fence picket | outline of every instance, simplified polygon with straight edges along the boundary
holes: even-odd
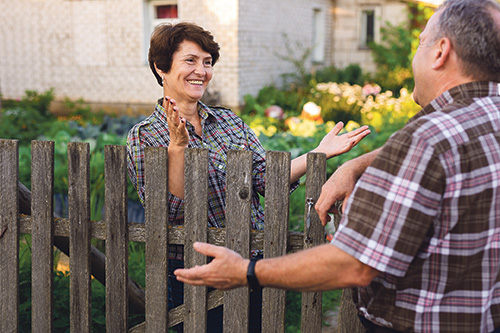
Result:
[[[89,171],[90,153],[90,147],[88,143],[68,142],[68,195],[70,238],[70,328],[71,332],[91,332],[91,320],[90,265],[90,175]]]
[[[265,218],[264,257],[267,258],[286,255],[289,209],[290,175],[290,152],[267,151],[266,156],[266,185]],[[285,315],[286,295],[285,291],[266,287],[263,291],[262,322],[262,332],[284,332],[285,328]]]
[[[18,212],[19,208],[18,197],[19,146],[17,140],[6,140],[0,139],[0,200],[2,207],[0,210],[0,251],[1,255],[0,264],[0,312],[2,315],[2,320],[0,320],[0,332],[17,332],[19,324],[19,272],[17,268],[19,267],[19,217]]]
[[[316,203],[320,195],[322,186],[326,180],[326,155],[321,153],[307,153],[307,159],[305,209],[305,215],[306,220],[309,211],[307,201],[308,198],[312,199],[312,204]],[[301,332],[312,332],[310,333],[320,332],[322,327],[322,292],[302,292],[301,328]],[[304,249],[310,248],[325,243],[325,238],[324,229],[314,207],[315,206],[311,206],[310,213],[310,231],[307,230],[307,224],[305,220],[305,233],[309,235],[309,239],[304,238]]]
[[[108,332],[127,332],[128,304],[127,284],[128,280],[128,237],[127,214],[127,173],[126,146],[108,146],[105,146],[105,214],[106,236],[106,328]]]
[[[32,191],[32,203],[31,207],[32,217],[32,317],[32,330],[35,332],[51,332],[53,321],[53,298],[52,294],[53,278],[53,246],[54,228],[52,223],[53,215],[54,158],[54,142],[44,141],[32,141],[32,160],[31,171],[32,179],[31,183]]]
[[[241,254],[244,258],[249,258],[250,252],[250,225],[252,190],[252,152],[231,150],[228,153],[227,176],[226,181],[226,246],[227,247]],[[233,290],[224,292],[224,324],[223,328],[225,332],[229,332],[248,331],[249,319],[249,302],[250,300],[248,288],[240,288]]]
[[[168,277],[168,239],[169,235],[168,220],[168,152],[166,147],[147,147],[145,150],[145,186],[146,190],[145,194],[146,254],[146,332],[166,332],[168,329],[169,318],[168,311],[168,289],[167,285]]]
[[[185,156],[185,231],[184,262],[187,267],[192,267],[206,263],[206,257],[193,249],[192,246],[195,241],[207,242],[208,196],[207,197],[208,183],[208,150],[204,149],[187,149]],[[207,320],[207,287],[184,285],[184,292],[185,318],[184,327],[184,331],[189,332],[206,332]]]

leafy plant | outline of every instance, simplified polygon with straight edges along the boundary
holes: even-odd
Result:
[[[346,67],[342,69],[337,68],[334,66],[330,66],[323,68],[314,70],[313,72],[307,75],[308,81],[313,83],[311,84],[320,83],[334,82],[341,83],[348,83],[352,85],[363,85],[367,78],[367,75],[364,74],[362,68],[357,64],[351,64]]]
[[[54,316],[53,321],[54,331],[59,332],[69,332],[70,322],[69,304],[70,294],[70,272],[66,271],[59,271],[56,269],[60,255],[59,251],[55,249],[54,255],[53,290],[53,312]],[[31,295],[32,291],[31,284],[31,235],[24,234],[20,238],[20,262],[19,266],[20,296],[20,332],[31,332]],[[92,328],[92,332],[105,332],[106,319],[105,314],[105,287],[95,279],[91,280],[91,306]],[[144,244],[129,242],[129,271],[135,280],[144,286],[144,261],[138,258],[144,257]],[[128,327],[132,327],[144,321],[144,314],[136,314],[130,313]],[[136,278],[142,276],[142,280]],[[142,247],[142,255],[140,250]]]
[[[39,94],[33,91],[26,91],[26,97],[19,101],[11,101],[13,100],[4,101],[3,105],[4,109],[0,111],[0,131],[3,139],[15,139],[19,140],[20,145],[27,144],[37,137],[39,133],[49,130],[51,121],[55,118],[48,112],[48,106],[53,98],[53,92],[50,90],[43,94]]]
[[[373,42],[369,45],[372,51],[372,55],[377,66],[377,70],[374,79],[384,90],[391,90],[396,96],[403,87],[412,90],[414,85],[411,64],[418,45],[418,38],[427,21],[434,11],[429,7],[421,4],[408,3],[407,20],[408,21],[396,26],[387,21],[385,26],[381,28],[381,43],[377,43]]]

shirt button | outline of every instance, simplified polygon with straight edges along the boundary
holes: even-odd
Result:
[[[221,169],[224,167],[221,165],[219,165],[218,168]]]

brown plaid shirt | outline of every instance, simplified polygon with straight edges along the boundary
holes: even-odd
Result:
[[[453,88],[440,96],[418,113],[406,126],[391,137],[375,160],[362,176],[348,202],[345,215],[332,243],[382,273],[367,288],[358,288],[355,296],[358,308],[365,317],[378,325],[409,332],[490,332],[500,326],[500,84],[492,82],[473,82]]]

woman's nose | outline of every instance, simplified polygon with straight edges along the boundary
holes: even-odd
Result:
[[[200,62],[196,64],[195,69],[195,74],[204,75],[205,75],[206,71],[206,70],[203,63],[201,62]]]

